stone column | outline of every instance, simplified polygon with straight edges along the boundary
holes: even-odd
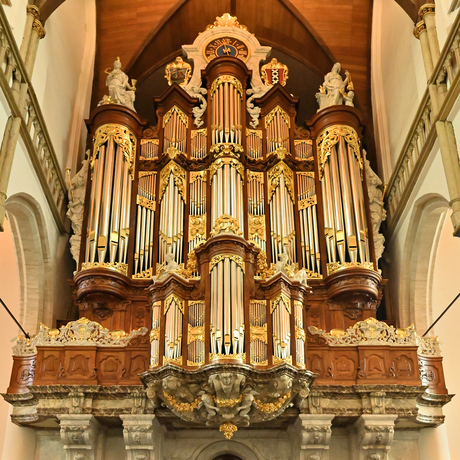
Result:
[[[387,460],[394,434],[394,423],[397,417],[396,415],[362,415],[353,426],[354,433],[353,434],[354,438],[352,444],[352,460]]]
[[[26,16],[26,21],[24,29],[24,32],[20,49],[20,53],[24,61],[26,57],[29,46],[30,38],[32,30],[32,26],[35,19],[39,20],[39,8],[34,5],[28,5],[26,8],[27,15]]]
[[[96,460],[96,454],[97,438],[100,430],[100,426],[96,419],[91,415],[74,414],[56,415],[60,421],[60,434],[66,455],[66,460]]]
[[[422,54],[427,80],[431,77],[434,69],[433,60],[431,54],[430,46],[428,38],[427,30],[425,21],[422,20],[416,24],[413,32],[415,37],[420,40]]]
[[[45,37],[45,30],[40,20],[35,18],[32,24],[32,29],[30,34],[30,38],[26,56],[25,55],[24,61],[25,67],[29,78],[31,78],[37,53],[39,40]]]
[[[161,428],[159,424],[155,419],[155,415],[145,414],[137,414],[135,415],[121,415],[120,418],[122,419],[124,428],[123,433],[127,460],[160,460],[160,450],[162,434]]]
[[[435,67],[439,59],[440,55],[440,49],[437,34],[435,18],[435,3],[428,3],[421,6],[419,11],[419,15],[426,24],[427,34],[431,55],[433,67]]]
[[[294,457],[297,460],[329,460],[329,445],[332,431],[331,430],[331,425],[334,415],[326,414],[300,414],[298,419],[300,441],[299,450]]]
[[[454,229],[454,235],[460,238],[460,168],[459,159],[454,131],[451,122],[438,120],[436,123],[436,129],[440,144],[440,150],[448,187],[450,200],[449,204],[453,212],[451,218]]]
[[[6,194],[13,161],[21,124],[21,118],[10,116],[6,125],[3,139],[0,150],[0,231],[4,230],[3,225],[6,212],[4,204],[6,200],[7,196]]]

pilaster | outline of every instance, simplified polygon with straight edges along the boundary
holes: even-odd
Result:
[[[60,421],[60,430],[61,440],[63,444],[66,455],[66,460],[96,460],[96,453],[97,437],[101,427],[93,415],[71,414],[56,415]]]
[[[127,460],[160,460],[160,451],[162,432],[160,425],[155,419],[155,415],[139,414],[134,415],[120,415],[123,422],[123,435],[125,446]]]
[[[354,438],[352,444],[352,460],[387,460],[394,434],[394,423],[397,417],[396,415],[362,415],[355,423],[353,427],[353,434]]]
[[[331,425],[334,415],[326,414],[300,414],[298,420],[299,430],[298,435],[300,439],[299,448],[294,457],[297,460],[329,460],[329,447],[331,435],[332,434]]]

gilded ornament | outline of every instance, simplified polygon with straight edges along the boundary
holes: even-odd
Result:
[[[213,229],[210,233],[210,237],[216,236],[222,233],[232,233],[242,237],[242,231],[240,231],[240,226],[237,219],[232,216],[224,214],[217,218],[214,223]]]
[[[202,241],[206,239],[206,214],[195,216],[189,215],[189,242],[199,237]]]
[[[172,173],[174,180],[174,182],[178,190],[184,201],[186,201],[186,174],[185,170],[173,161],[169,163],[164,167],[160,174],[160,179],[159,200],[161,200],[169,183],[171,175]]]
[[[290,155],[286,148],[282,147],[278,147],[277,149],[269,153],[268,156],[276,156],[281,160],[285,159],[287,157],[286,156]],[[285,139],[278,139],[272,140],[280,143],[281,143],[289,139],[287,138]],[[268,141],[273,141],[270,139],[268,139]]]
[[[181,412],[192,412],[196,409],[197,409],[199,405],[201,402],[201,396],[197,398],[191,403],[185,403],[177,401],[174,397],[174,396],[166,392],[163,393],[163,394],[165,398],[168,402],[176,411]]]
[[[133,279],[151,279],[153,274],[152,272],[152,268],[150,268],[138,273],[133,275]]]
[[[106,124],[101,126],[97,129],[93,138],[93,150],[90,162],[91,169],[94,169],[94,164],[99,152],[101,146],[107,142],[111,138],[119,147],[122,151],[126,162],[128,162],[130,175],[133,179],[134,160],[136,152],[136,136],[129,129],[124,126],[116,124]]]
[[[260,184],[264,184],[264,173],[262,172],[255,172],[248,170],[247,171],[247,178],[248,182],[250,182],[254,180],[257,180]]]
[[[244,168],[242,164],[236,159],[232,158],[219,158],[213,162],[209,168],[209,179],[211,182],[214,175],[219,169],[225,165],[229,165],[235,168],[241,177],[244,183]]]
[[[275,58],[273,58],[270,63],[263,65],[261,69],[261,77],[265,85],[270,86],[274,85],[278,83],[285,87],[288,77],[289,68],[280,62]]]
[[[361,173],[361,179],[363,176],[363,160],[361,154],[360,141],[357,132],[351,127],[344,125],[335,125],[327,128],[321,132],[317,139],[317,147],[319,163],[319,177],[322,181],[324,170],[324,166],[332,152],[332,148],[339,142],[340,138],[343,138],[347,144],[353,151],[359,165]]]
[[[137,205],[141,205],[140,206],[150,210],[155,211],[156,206],[156,202],[148,199],[140,195],[137,195],[136,202]]]
[[[176,114],[180,121],[184,124],[185,128],[188,128],[188,118],[186,114],[178,107],[174,106],[164,115],[163,120],[163,128],[166,126],[173,115]],[[176,141],[176,139],[173,140]]]
[[[289,297],[284,293],[280,293],[279,295],[274,298],[270,300],[270,313],[272,314],[276,308],[280,305],[282,301],[284,305],[289,314],[291,313],[291,302]]]
[[[224,13],[221,17],[216,17],[216,21],[211,25],[206,26],[206,30],[214,29],[218,27],[232,27],[239,28],[243,30],[248,30],[246,26],[242,25],[240,25],[238,21],[236,16],[232,16],[228,13]]]
[[[210,93],[211,97],[212,97],[214,93],[220,85],[224,83],[231,83],[240,94],[242,99],[243,95],[243,88],[241,82],[233,76],[229,75],[221,75],[223,76],[219,76],[216,80],[215,79],[211,86]]]
[[[424,31],[426,31],[426,25],[424,20],[421,20],[415,25],[413,33],[416,38],[418,39],[420,38],[420,34]]]
[[[290,118],[288,114],[278,105],[271,111],[266,115],[265,120],[265,124],[266,128],[268,128],[270,124],[278,113],[279,113],[289,129],[290,127]]]
[[[220,425],[219,430],[221,432],[223,432],[226,439],[230,440],[235,432],[238,430],[237,426],[230,422],[225,422],[224,424]]]
[[[188,323],[188,331],[187,344],[189,344],[196,341],[203,342],[204,344],[204,335],[205,333],[204,326],[192,326]]]
[[[85,270],[93,268],[105,268],[113,270],[123,274],[123,275],[127,276],[128,266],[128,265],[123,263],[95,262],[86,262],[82,263],[82,271]]]
[[[299,200],[298,204],[299,210],[302,210],[317,204],[317,196],[315,195],[312,196],[302,200]]]
[[[174,159],[183,152],[180,151],[180,150],[173,146],[169,146],[171,147],[168,147],[165,153],[165,154],[169,156],[170,159]]]
[[[263,215],[259,216],[251,214],[248,214],[248,229],[249,237],[251,240],[256,237],[261,240],[266,241],[265,222],[265,216]]]
[[[163,364],[165,365],[168,364],[172,364],[180,366],[182,366],[182,356],[181,356],[174,358],[169,358],[165,356],[164,356],[163,360]]]
[[[172,294],[166,298],[165,303],[165,310],[164,314],[166,315],[172,303],[174,302],[176,306],[180,311],[183,314],[184,311],[183,300],[174,294]]]
[[[213,256],[210,262],[209,267],[209,272],[211,272],[214,267],[220,262],[225,259],[229,259],[233,261],[240,267],[244,274],[245,272],[245,265],[244,261],[242,257],[234,254],[219,254],[214,256]]]
[[[195,248],[189,252],[186,266],[185,270],[184,268],[179,269],[176,273],[181,276],[187,279],[194,277],[195,273],[196,273],[198,268],[198,264],[195,252]],[[203,242],[199,243],[202,244]]]
[[[375,270],[373,262],[333,262],[327,264],[327,269],[328,275],[330,275],[335,272],[341,270],[352,267],[356,267],[365,268],[371,270]]]
[[[176,83],[181,86],[186,86],[189,80],[190,80],[192,67],[189,63],[183,61],[182,57],[178,56],[174,61],[166,65],[165,72],[165,76],[170,86],[174,83]]]
[[[32,28],[33,31],[34,29],[37,33],[39,37],[39,39],[43,39],[45,37],[46,33],[43,25],[39,19],[35,18],[33,21]]]
[[[270,414],[279,411],[284,405],[291,395],[291,392],[288,392],[277,400],[276,402],[272,403],[263,403],[259,400],[256,398],[254,398],[254,403],[257,409],[268,414]]]
[[[150,342],[154,341],[154,340],[158,341],[160,338],[160,329],[158,328],[156,329],[152,329],[150,333]]]
[[[236,158],[240,158],[240,154],[244,152],[243,146],[239,144],[231,143],[220,143],[212,146],[209,152],[213,153],[215,158],[223,156],[231,156]]]
[[[292,365],[292,356],[289,356],[285,358],[279,358],[275,356],[273,356],[273,365],[284,364],[284,363]]]
[[[294,176],[292,170],[282,161],[281,161],[268,171],[268,199],[270,203],[272,196],[279,185],[281,175],[285,176],[284,177],[284,182],[287,189],[291,198],[293,203],[295,202],[294,188],[293,185]]]
[[[241,353],[231,354],[225,355],[227,354],[214,353],[210,353],[210,361],[223,360],[236,360],[244,362],[246,361],[246,353]]]
[[[257,256],[256,265],[256,273],[260,274],[261,279],[266,279],[272,277],[275,273],[274,268],[269,268],[267,262],[267,257],[265,251],[261,250],[260,250]]]
[[[216,398],[216,396],[212,396],[214,401],[218,407],[233,407],[242,402],[243,397],[243,393],[238,397],[240,398],[220,399]]]
[[[262,326],[251,326],[250,329],[250,336],[251,342],[257,340],[258,340],[266,344],[267,344],[267,323],[266,323]]]
[[[299,339],[305,342],[306,338],[306,335],[304,329],[296,327],[295,328],[295,338],[296,340]]]
[[[194,171],[190,172],[190,184],[194,183],[197,180],[201,180],[202,182],[206,182],[206,179],[207,171]]]

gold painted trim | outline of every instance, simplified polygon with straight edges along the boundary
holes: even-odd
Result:
[[[284,174],[284,180],[285,184],[293,203],[295,203],[294,187],[293,185],[294,175],[291,169],[282,161],[281,161],[268,171],[268,201],[270,202],[273,195],[279,185],[281,175]]]
[[[284,304],[286,309],[289,313],[290,315],[291,311],[291,299],[284,293],[280,293],[279,295],[274,298],[270,300],[270,313],[271,315],[278,306],[282,300]]]
[[[276,107],[265,116],[265,126],[267,129],[269,125],[273,120],[277,112],[279,112],[285,123],[287,124],[288,128],[290,128],[290,116],[280,107],[282,106],[277,105]]]
[[[169,183],[171,172],[174,178],[174,182],[185,203],[186,199],[186,171],[180,166],[173,161],[169,163],[163,168],[160,174],[160,180],[159,201],[161,202],[162,198]]]
[[[339,141],[341,137],[344,138],[349,147],[351,147],[360,167],[361,175],[361,180],[363,177],[363,160],[361,155],[360,142],[357,132],[351,127],[344,125],[335,125],[325,128],[319,135],[317,139],[317,146],[319,165],[319,179],[322,180],[324,171],[324,167],[328,158],[332,154],[332,149]]]
[[[93,138],[93,150],[90,162],[91,169],[93,169],[96,158],[102,145],[108,141],[111,136],[114,141],[121,149],[125,159],[128,162],[130,175],[133,180],[134,161],[135,157],[137,140],[135,135],[127,127],[117,124],[106,124],[101,126],[97,129]]]
[[[317,204],[317,196],[315,195],[312,196],[305,199],[301,200],[298,201],[299,210],[302,210]]]
[[[229,75],[222,75],[217,78],[212,84],[210,90],[210,92],[211,98],[215,92],[220,85],[224,83],[229,83],[233,85],[237,90],[240,94],[241,98],[243,98],[243,88],[241,83],[236,77]]]
[[[342,262],[344,263],[338,262],[332,262],[327,264],[327,271],[328,275],[330,275],[335,272],[341,270],[352,267],[356,267],[363,268],[375,271],[375,268],[373,262]]]
[[[209,269],[210,274],[212,270],[218,263],[219,263],[225,259],[230,259],[236,263],[241,269],[245,274],[245,263],[242,257],[234,254],[219,254],[214,256],[213,256],[210,262]]]
[[[82,271],[85,270],[93,268],[104,268],[116,271],[123,274],[123,275],[127,276],[128,266],[128,265],[123,263],[95,262],[86,262],[82,263]]]
[[[165,308],[164,315],[166,315],[172,303],[175,302],[176,305],[179,309],[182,314],[183,314],[184,310],[184,300],[183,300],[174,294],[172,294],[166,298],[165,303]]]
[[[177,113],[181,122],[185,125],[186,128],[188,128],[188,119],[187,115],[177,106],[175,105],[164,115],[163,120],[163,128],[165,128],[166,124],[167,124],[174,113]]]

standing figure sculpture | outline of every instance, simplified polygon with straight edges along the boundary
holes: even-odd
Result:
[[[345,71],[346,77],[344,81],[340,75],[341,67],[340,63],[335,63],[331,71],[325,77],[323,84],[320,86],[319,91],[316,96],[319,106],[318,111],[334,105],[342,105],[345,100],[345,105],[353,106],[353,99],[354,95],[353,86],[348,71]]]
[[[118,57],[113,66],[113,70],[107,69],[105,71],[108,75],[106,81],[106,85],[109,91],[109,96],[104,96],[103,100],[98,104],[101,105],[111,103],[123,105],[135,111],[134,105],[135,95],[135,86],[136,80],[132,80],[133,85],[130,85],[128,76],[121,70],[121,63],[119,57]]]
[[[70,238],[71,253],[78,266],[80,251],[81,237],[84,209],[87,176],[88,176],[89,159],[85,159],[82,163],[82,167],[78,173],[71,179],[70,184],[68,209],[66,214],[69,218],[72,226],[73,234]]]

